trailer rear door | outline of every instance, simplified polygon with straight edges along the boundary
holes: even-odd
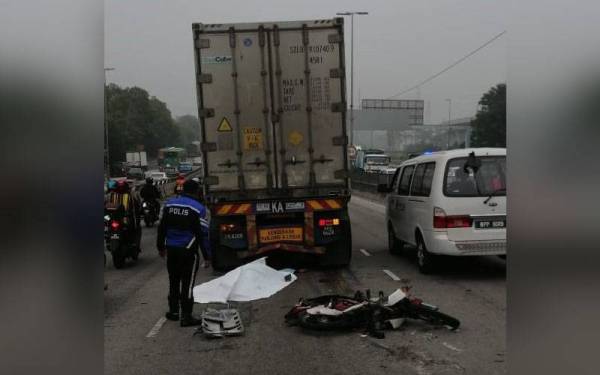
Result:
[[[321,194],[347,188],[344,64],[342,19],[251,24],[204,25],[194,23],[194,39],[199,115],[201,122],[205,183],[209,191],[233,198],[241,192],[250,197],[269,197],[275,190],[297,191],[297,195]]]

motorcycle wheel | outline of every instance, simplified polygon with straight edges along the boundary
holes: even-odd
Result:
[[[113,264],[116,269],[120,269],[124,267],[125,265],[125,257],[119,254],[113,254],[115,253],[112,254]]]
[[[152,227],[154,223],[153,221],[147,218],[144,218],[144,220],[147,228],[148,227]]]
[[[423,309],[423,310],[419,311],[418,314],[419,318],[432,324],[438,326],[446,326],[455,331],[460,325],[460,321],[457,319],[441,312],[437,311]]]
[[[110,244],[110,249],[112,257],[114,267],[117,269],[120,269],[124,267],[125,263],[125,257],[122,253],[121,245],[119,240],[112,240]]]

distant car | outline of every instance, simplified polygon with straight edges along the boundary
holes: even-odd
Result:
[[[202,166],[202,157],[194,157],[193,160],[193,166],[197,166],[198,167]]]
[[[154,171],[150,173],[148,177],[150,177],[156,182],[160,182],[168,180],[167,174],[164,172],[156,171]]]
[[[407,160],[399,167],[390,185],[377,187],[380,192],[388,192],[386,199],[386,219],[390,252],[396,253],[401,252],[405,244],[415,245],[417,249],[417,258],[419,269],[422,273],[428,273],[432,271],[439,255],[465,256],[490,255],[506,256],[506,148],[474,148],[430,153]]]
[[[137,180],[141,180],[144,179],[145,175],[143,170],[139,167],[131,167],[127,172],[127,177],[133,179]]]
[[[188,173],[192,171],[193,169],[193,164],[189,162],[181,162],[180,164],[179,162],[178,171],[181,173]]]
[[[168,165],[164,167],[163,170],[169,177],[175,176],[179,173],[178,172],[177,168],[169,165]]]

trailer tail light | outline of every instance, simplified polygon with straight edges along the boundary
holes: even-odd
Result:
[[[111,227],[113,230],[117,230],[120,226],[120,223],[117,221],[112,221],[111,223]]]
[[[237,224],[221,224],[220,227],[220,231],[224,233],[230,233],[237,232],[241,232],[242,230],[241,226]]]
[[[327,219],[319,219],[318,224],[319,227],[333,226],[337,226],[341,223],[340,222],[339,218],[329,218]]]
[[[458,228],[467,228],[472,226],[472,220],[470,216],[466,215],[459,215],[447,216],[444,210],[438,207],[434,207],[433,223],[433,227],[437,229]]]

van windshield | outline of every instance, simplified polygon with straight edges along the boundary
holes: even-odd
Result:
[[[481,161],[481,165],[475,174],[472,170],[465,172],[463,168],[467,158],[457,158],[449,160],[446,167],[444,186],[444,195],[449,196],[471,197],[488,196],[492,194],[502,196],[506,196],[506,156],[482,156],[477,158]]]

